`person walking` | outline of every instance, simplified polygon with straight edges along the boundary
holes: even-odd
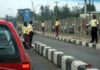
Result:
[[[29,35],[28,39],[29,37],[29,47],[32,47],[31,43],[32,45],[33,33],[32,21],[30,21],[28,27]]]
[[[42,32],[44,35],[44,30],[45,24],[43,20],[41,25],[42,27]]]
[[[55,24],[56,36],[59,36],[59,28],[60,22],[59,22],[57,17]]]
[[[98,25],[99,23],[96,17],[96,15],[93,15],[93,17],[90,21],[89,25],[91,26],[91,41],[89,42],[93,43],[95,40],[97,44],[98,41],[98,37],[97,35]]]
[[[22,32],[24,40],[24,44],[27,48],[28,46],[28,41],[29,41],[28,37],[29,33],[28,29],[27,24],[28,23],[24,22],[24,25],[22,29]]]

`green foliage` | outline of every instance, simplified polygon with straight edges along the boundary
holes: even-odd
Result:
[[[52,17],[52,12],[49,7],[50,6],[41,6],[40,10],[41,10],[39,17],[38,15],[39,19],[37,19],[41,21],[44,20],[50,20]]]
[[[89,4],[91,5],[87,4],[87,12],[92,11],[90,12],[96,11],[95,5],[93,4]],[[84,6],[82,9],[82,12],[84,12]]]
[[[66,5],[61,8],[60,8],[56,5],[52,11],[49,7],[50,6],[41,6],[40,9],[41,11],[39,16],[37,17],[40,19],[36,19],[41,21],[44,20],[49,20],[57,18],[63,19],[68,17],[72,17],[72,13],[68,7],[66,6],[68,5]]]
[[[72,17],[72,14],[70,10],[67,6],[67,5],[63,6],[61,9],[60,18],[63,19],[68,17]]]
[[[65,5],[62,7],[61,8],[56,5],[55,5],[53,10],[52,11],[48,5],[45,6],[41,6],[40,9],[41,12],[38,14],[36,14],[36,20],[42,21],[43,20],[51,20],[56,18],[63,19],[70,17],[79,17],[80,13],[84,13],[84,6],[83,8],[79,8],[78,6],[73,7],[71,11],[70,8],[66,5]],[[90,11],[88,10],[92,11],[96,11],[94,4],[93,3],[90,7],[89,4],[87,4],[87,11]]]

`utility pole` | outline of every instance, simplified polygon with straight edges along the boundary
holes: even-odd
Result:
[[[59,1],[58,3],[56,0],[55,4],[56,2],[56,18],[58,14],[57,9]]]
[[[34,8],[33,1],[31,0],[33,10],[34,12]]]
[[[89,17],[91,20],[91,8],[90,10],[91,6],[91,0],[89,0]]]
[[[85,0],[84,1],[85,5],[84,3],[85,9],[84,11],[85,15],[85,19],[87,16],[87,1]]]
[[[34,12],[34,8],[33,1],[31,0],[33,10],[33,14],[32,19],[33,21]]]
[[[56,1],[55,3],[56,3],[56,6],[59,6],[57,4],[60,3]]]
[[[68,7],[68,0],[66,0],[66,4]]]

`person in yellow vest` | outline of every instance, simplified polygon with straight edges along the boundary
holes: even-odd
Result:
[[[45,24],[43,20],[41,25],[42,27],[42,32],[44,35],[44,30]]]
[[[55,24],[56,36],[60,35],[59,34],[59,30],[60,22],[59,23],[58,19],[57,17]]]
[[[22,29],[22,32],[24,40],[24,41],[27,45],[29,40],[28,39],[29,32],[28,29],[27,24],[28,23],[24,22],[24,25]]]
[[[31,43],[32,45],[33,33],[32,21],[31,20],[28,26],[29,35],[28,39],[29,37],[29,47],[32,47]]]
[[[97,35],[98,25],[99,23],[96,17],[96,15],[93,15],[93,20],[92,18],[89,24],[91,27],[91,38],[92,38],[90,42],[93,43],[95,40],[97,44],[98,41],[98,37]]]

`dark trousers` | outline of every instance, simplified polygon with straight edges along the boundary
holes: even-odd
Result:
[[[95,42],[94,41],[98,42],[97,30],[97,27],[92,27],[91,30],[91,35],[92,39],[91,42]]]
[[[29,35],[29,47],[31,47],[33,35],[33,32],[30,32]]]
[[[42,27],[42,31],[44,35],[44,27]]]
[[[24,38],[23,44],[25,48],[28,48],[29,44],[29,37],[28,39],[29,35],[27,34],[23,34],[23,38]]]
[[[56,26],[56,36],[58,36],[59,32],[59,26]]]
[[[30,41],[28,39],[28,34],[23,34],[24,41],[26,42]]]

